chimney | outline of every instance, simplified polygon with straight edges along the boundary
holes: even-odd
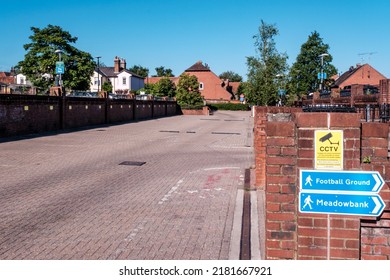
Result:
[[[114,60],[114,73],[119,73],[120,71],[120,60],[118,56],[116,56]]]
[[[120,70],[126,69],[126,60],[125,59],[121,59],[120,62]]]

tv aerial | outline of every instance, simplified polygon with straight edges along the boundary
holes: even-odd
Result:
[[[365,58],[366,57],[368,57],[368,63],[370,63],[371,57],[372,55],[378,53],[376,52],[367,52],[363,53],[360,53],[357,55],[361,57],[362,64],[364,64]]]

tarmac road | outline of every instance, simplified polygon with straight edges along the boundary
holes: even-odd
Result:
[[[230,259],[231,255],[234,227],[234,214],[238,190],[243,187],[245,172],[253,163],[252,131],[253,121],[249,112],[218,112],[211,116],[178,116],[117,125],[91,128],[84,130],[0,142],[0,259],[104,259],[168,259],[195,260]]]

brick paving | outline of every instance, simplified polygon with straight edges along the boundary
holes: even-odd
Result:
[[[43,136],[0,142],[0,259],[146,259],[150,260],[157,259],[228,259],[234,209],[237,191],[244,183],[245,169],[253,165],[252,136],[253,121],[249,112],[219,112],[211,116],[178,116]],[[141,166],[119,165],[125,161],[147,162]]]

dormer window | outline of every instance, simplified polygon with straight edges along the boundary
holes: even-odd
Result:
[[[204,85],[201,81],[201,83],[199,83],[199,90],[203,90],[204,89]]]

